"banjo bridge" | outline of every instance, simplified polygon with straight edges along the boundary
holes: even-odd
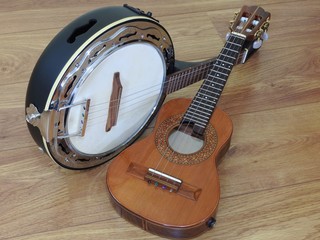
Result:
[[[120,74],[121,73],[118,72],[114,73],[112,92],[110,98],[108,114],[108,117],[105,130],[106,132],[110,131],[112,127],[116,125],[117,122],[120,105],[121,96],[122,92],[122,87],[120,79]]]

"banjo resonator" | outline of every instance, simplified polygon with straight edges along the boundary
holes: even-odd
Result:
[[[174,51],[171,39],[166,30],[150,14],[124,4],[124,7],[108,7],[92,11],[78,18],[63,29],[49,44],[39,59],[32,73],[27,92],[26,101],[26,119],[29,130],[36,143],[55,161],[62,166],[71,169],[83,169],[92,167],[103,163],[117,154],[134,140],[144,129],[147,124],[153,117],[164,98],[164,81],[168,73],[172,72],[174,64]]]

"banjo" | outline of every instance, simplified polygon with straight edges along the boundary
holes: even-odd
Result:
[[[198,63],[190,63],[175,60],[173,43],[169,34],[151,14],[125,4],[124,6],[100,8],[84,14],[65,27],[49,44],[43,52],[33,70],[27,90],[25,103],[26,119],[29,131],[37,145],[52,159],[61,166],[70,169],[85,169],[99,165],[109,160],[118,154],[135,140],[145,129],[157,113],[166,95],[187,86],[204,78],[216,59],[212,59]],[[242,50],[242,55],[238,60],[243,63],[259,47],[248,44]]]

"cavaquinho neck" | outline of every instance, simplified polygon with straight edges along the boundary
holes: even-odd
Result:
[[[201,86],[183,117],[182,121],[182,125],[187,126],[193,130],[193,134],[196,135],[202,136],[207,125],[211,117],[219,99],[221,95],[225,85],[233,67],[236,63],[239,54],[244,44],[245,40],[245,36],[239,35],[241,34],[231,33],[229,36],[227,41],[221,51],[212,67],[209,71]]]

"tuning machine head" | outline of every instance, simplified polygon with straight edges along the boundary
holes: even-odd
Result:
[[[269,22],[269,17],[266,21],[256,33],[255,36],[256,39],[253,44],[253,48],[256,49],[260,48],[262,44],[262,42],[268,40],[269,38],[267,31],[269,27],[270,23]]]
[[[270,20],[268,18],[265,23],[262,25],[261,29],[262,29],[266,32],[268,29],[270,24]]]
[[[230,25],[229,26],[230,31],[232,31],[232,27],[234,23],[237,18],[237,16],[238,16],[240,12],[238,11],[239,12],[235,12],[232,20],[229,21]]]
[[[258,49],[262,46],[262,42],[264,42],[260,39],[257,39],[257,40],[253,42],[253,47],[254,49]]]
[[[246,41],[251,42],[254,49],[257,49],[261,47],[263,40],[268,40],[267,30],[269,26],[269,22],[271,15],[269,12],[264,11],[264,9],[258,6],[243,6],[239,13],[235,13],[233,20],[230,21],[230,32],[225,36],[228,40],[230,35],[234,33],[245,37]]]
[[[267,33],[270,23],[269,24],[269,19],[267,19],[267,20],[263,25],[261,28],[263,31],[262,35],[261,36],[262,39],[264,40],[268,40],[269,36],[268,38],[268,33]]]

